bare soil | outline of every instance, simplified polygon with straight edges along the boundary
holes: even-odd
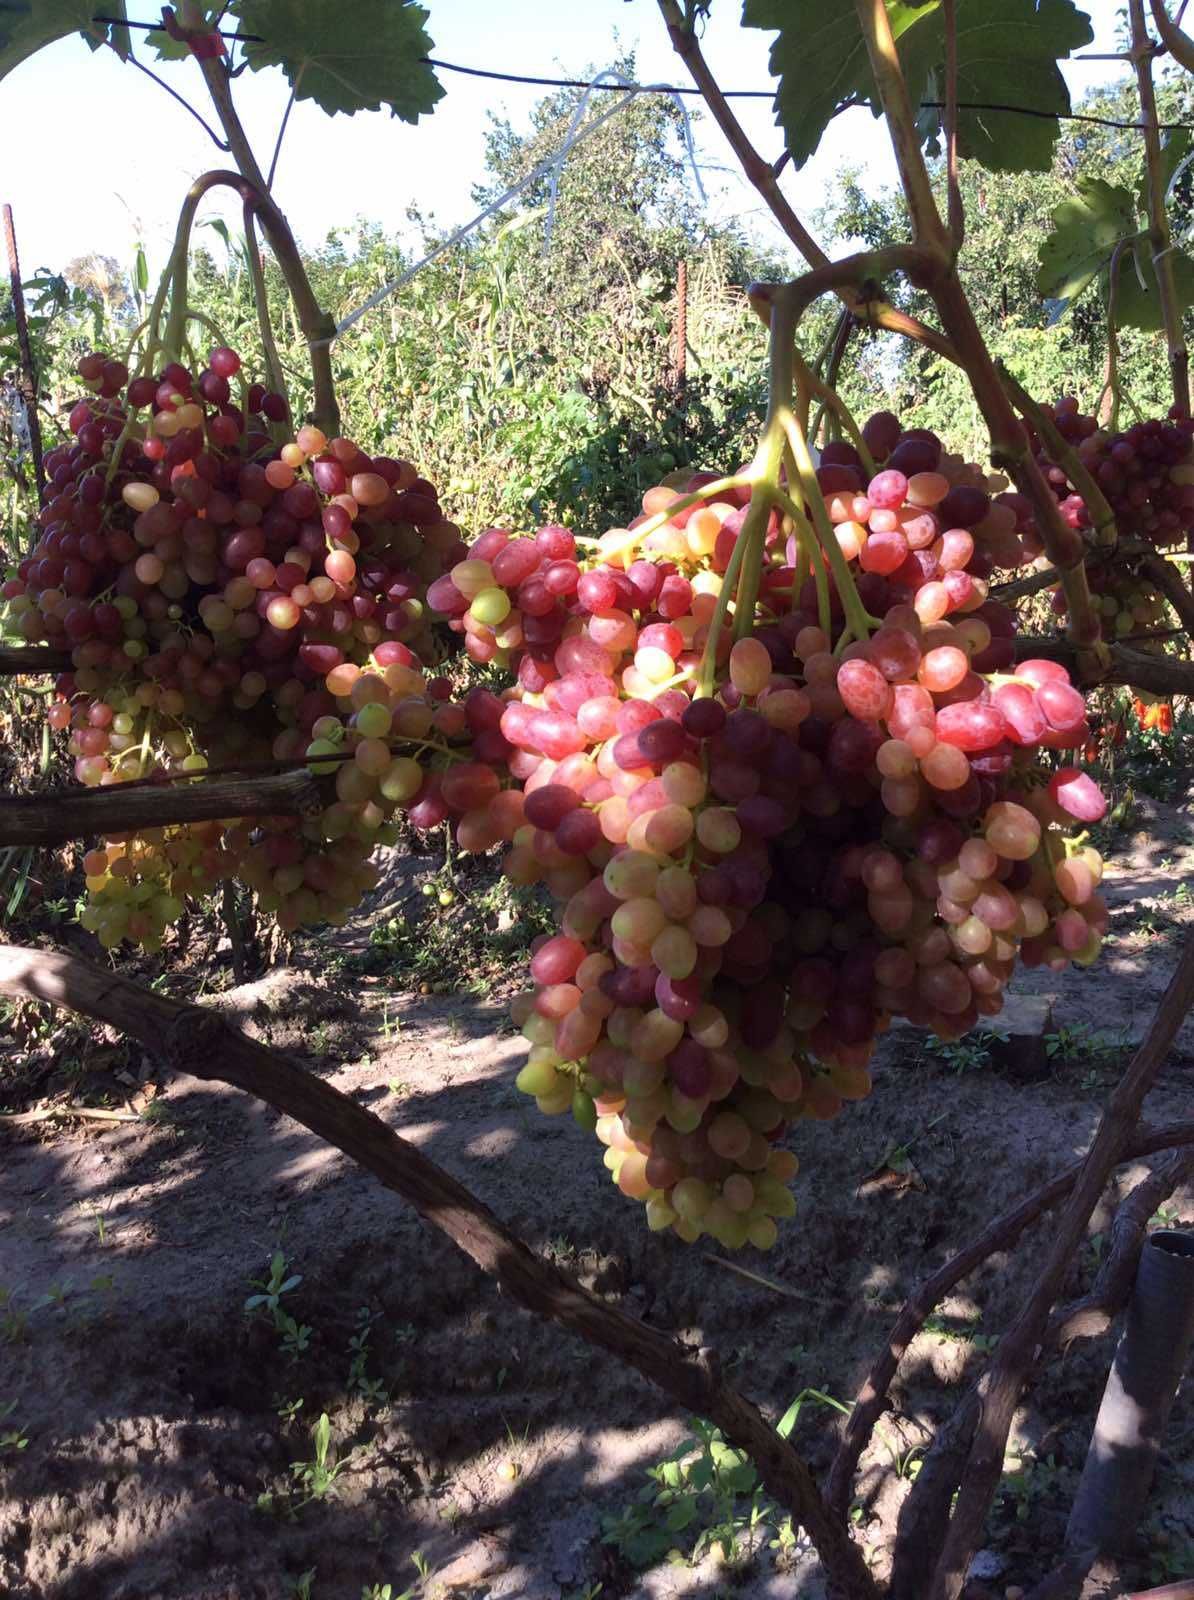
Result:
[[[820,1596],[816,1565],[802,1547],[775,1549],[776,1523],[738,1541],[742,1560],[666,1561],[640,1572],[601,1533],[647,1486],[646,1470],[683,1439],[688,1422],[630,1373],[505,1303],[477,1271],[374,1182],[297,1127],[234,1092],[180,1077],[161,1088],[148,1121],[16,1121],[0,1128],[0,1483],[0,1596],[29,1600],[356,1600],[372,1584],[420,1594],[533,1599]],[[1127,1046],[1143,1032],[1175,963],[1194,860],[1189,810],[1149,803],[1107,878],[1115,938],[1092,972],[1021,975],[1018,991],[1053,998],[1053,1053],[1046,1074],[1027,1082],[973,1052],[933,1054],[906,1031],[885,1040],[872,1097],[831,1124],[800,1129],[799,1213],[772,1252],[734,1258],[791,1292],[742,1278],[705,1251],[647,1233],[637,1208],[611,1190],[594,1141],[565,1118],[545,1119],[513,1087],[520,1046],[503,1019],[514,968],[485,996],[408,993],[399,974],[346,972],[378,923],[418,895],[420,862],[406,861],[352,927],[301,948],[295,964],[209,998],[269,1043],[295,1051],[462,1179],[536,1247],[570,1267],[585,1284],[680,1339],[716,1345],[734,1380],[776,1419],[805,1387],[848,1401],[912,1285],[1002,1208],[1083,1151]],[[913,1345],[861,1474],[854,1526],[877,1570],[883,1573],[918,1451],[980,1370],[988,1343],[1013,1316],[1049,1232],[1047,1221],[968,1280]],[[978,1569],[996,1596],[1052,1567],[1112,1348],[1105,1338],[1075,1346],[1028,1396],[1016,1423],[1016,1452]],[[1128,1588],[1194,1573],[1194,1406],[1188,1385],[1176,1408],[1138,1558],[1123,1567]],[[277,1250],[301,1278],[281,1303],[307,1331],[304,1349],[289,1354],[267,1315],[243,1309]],[[1194,1095],[1194,1022],[1187,1022],[1147,1106],[1151,1121],[1189,1116]],[[330,1494],[304,1504],[291,1463],[313,1460],[311,1425],[326,1411],[339,1472]],[[816,1467],[831,1458],[840,1415],[809,1400],[794,1435]],[[114,1050],[117,1095],[141,1105],[156,1082],[155,1064]],[[1107,1196],[1066,1292],[1090,1283],[1115,1198]],[[28,1043],[0,1040],[0,1104]],[[1171,1216],[1194,1222],[1194,1195],[1175,1196]],[[710,1518],[675,1535],[683,1558]],[[899,1181],[864,1182],[894,1163]],[[1144,1172],[1122,1169],[1118,1193]]]

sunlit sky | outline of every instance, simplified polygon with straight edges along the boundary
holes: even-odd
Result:
[[[181,201],[190,180],[207,167],[228,164],[196,123],[155,84],[105,50],[94,53],[76,36],[40,52],[0,84],[5,154],[0,170],[0,198],[13,204],[24,276],[94,250],[129,264],[139,238],[153,263],[163,264]],[[315,245],[331,230],[367,217],[416,245],[405,214],[412,203],[444,230],[465,224],[476,211],[469,192],[484,172],[484,137],[491,111],[525,128],[531,107],[544,90],[441,73],[446,96],[415,128],[381,113],[327,118],[310,100],[295,105],[278,169],[275,192],[301,241]],[[639,82],[689,82],[671,49],[654,0],[428,0],[437,57],[507,72],[575,76],[602,69],[627,48],[637,52]],[[838,117],[807,167],[782,180],[790,199],[805,218],[824,203],[835,173],[846,162],[861,168],[871,191],[896,181],[884,127],[861,109]],[[693,128],[712,219],[737,218],[763,242],[779,245],[779,234],[754,190],[733,170],[733,157],[718,130],[707,119]],[[768,88],[768,34],[739,27],[736,0],[720,0],[705,31],[705,52],[726,88]],[[263,166],[267,165],[289,89],[279,70],[242,74],[234,85],[240,112]],[[769,101],[736,101],[736,110],[759,150],[774,158],[782,146]],[[204,85],[195,62],[160,63],[139,34],[138,55],[206,112]],[[1118,63],[1064,63],[1073,98],[1119,74]],[[1089,0],[1097,37],[1091,50],[1112,50],[1117,0]],[[129,14],[148,21],[158,6],[129,0]],[[222,202],[211,198],[202,215],[219,215]],[[231,225],[239,222],[234,207],[225,211]]]

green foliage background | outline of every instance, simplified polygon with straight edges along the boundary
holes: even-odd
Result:
[[[591,533],[635,515],[643,490],[680,465],[733,467],[750,452],[765,398],[764,335],[744,299],[749,280],[798,271],[797,262],[773,259],[737,229],[708,226],[683,153],[677,111],[668,99],[642,97],[572,152],[562,171],[550,242],[544,247],[549,182],[542,178],[471,239],[447,252],[354,326],[334,347],[344,431],[368,447],[406,455],[437,483],[452,514],[467,527],[563,520]],[[1042,399],[1072,391],[1094,405],[1104,377],[1108,334],[1098,282],[1063,311],[1037,291],[1038,252],[1057,208],[1081,177],[1097,177],[1139,193],[1143,154],[1137,132],[1068,122],[1047,172],[1008,173],[962,163],[968,226],[961,271],[991,349]],[[39,277],[30,294],[48,445],[57,438],[76,390],[72,364],[85,349],[125,345],[151,293],[141,256],[125,265],[90,255]],[[914,345],[858,329],[853,333],[839,380],[845,399],[861,415],[884,405],[979,460],[986,440],[964,373]],[[316,293],[337,320],[411,265],[413,255],[368,220],[344,221],[306,254]],[[191,265],[191,299],[240,349],[256,350],[256,322],[243,242],[216,221],[196,228]],[[525,128],[494,120],[477,205],[485,205],[559,146],[577,103],[577,91],[564,89],[539,101]],[[867,195],[858,172],[843,171],[827,192],[814,228],[834,252],[908,237],[907,217],[898,191]],[[1156,334],[1120,332],[1121,375],[1128,400],[1148,415],[1168,405],[1164,349]],[[297,413],[308,399],[305,347],[281,277],[266,255],[271,314]],[[28,481],[0,409],[0,454],[13,526],[31,502],[13,486]],[[688,273],[687,385],[675,384],[674,316],[680,262]],[[1194,91],[1180,74],[1159,84],[1161,119],[1194,121]],[[1134,88],[1125,84],[1086,100],[1084,112],[1131,122],[1138,113]],[[837,304],[824,299],[802,326],[805,349],[813,356],[832,332]],[[1170,200],[1176,242],[1191,232],[1192,175],[1186,170]],[[14,376],[15,352],[0,297],[0,375]],[[918,292],[894,285],[896,301],[932,321],[932,308]],[[428,250],[440,241],[434,225],[411,213]]]

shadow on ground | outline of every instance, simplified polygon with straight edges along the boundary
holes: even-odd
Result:
[[[168,1087],[154,1122],[7,1140],[0,1180],[0,1406],[28,1445],[0,1452],[0,1592],[17,1600],[282,1600],[313,1567],[312,1600],[356,1600],[369,1584],[414,1585],[417,1551],[444,1592],[543,1599],[820,1596],[815,1563],[771,1549],[774,1523],[746,1570],[660,1565],[642,1575],[602,1538],[603,1519],[626,1512],[686,1422],[636,1375],[512,1307],[467,1261],[389,1193],[297,1126],[232,1090],[180,1078]],[[462,1179],[506,1221],[599,1293],[676,1338],[717,1346],[732,1379],[776,1419],[801,1388],[850,1397],[914,1282],[1002,1209],[1086,1148],[1114,1062],[1077,1050],[1041,1082],[1013,1083],[982,1064],[962,1072],[904,1040],[884,1043],[873,1097],[832,1124],[798,1130],[800,1213],[768,1256],[743,1251],[740,1263],[779,1282],[790,1295],[731,1273],[707,1253],[646,1232],[637,1208],[611,1190],[594,1141],[565,1118],[544,1119],[512,1085],[521,1050],[498,1005],[474,998],[413,997],[329,983],[312,970],[284,970],[217,1002],[266,1041],[325,1052],[307,1062]],[[967,1280],[913,1346],[859,1480],[855,1525],[881,1573],[917,1455],[1016,1309],[1049,1230],[1047,1221]],[[1004,1583],[1039,1576],[1057,1546],[1109,1355],[1106,1340],[1074,1350],[1031,1395],[1017,1434],[1028,1467],[1001,1498],[989,1540]],[[1028,974],[1025,989],[1054,994],[1057,1021],[1117,1037],[1141,1032],[1177,958],[1176,940],[1125,923],[1103,967],[1087,974]],[[278,1249],[302,1278],[283,1302],[308,1335],[293,1355],[265,1318],[245,1316],[244,1301]],[[1155,1501],[1173,1543],[1194,1538],[1194,1475],[1188,1448],[1165,1462]],[[328,1412],[334,1460],[348,1459],[329,1496],[298,1509],[291,1463],[312,1460],[311,1423]],[[1189,1115],[1194,1057],[1189,1023],[1147,1107],[1150,1121]],[[1165,890],[1174,869],[1154,861],[1114,879],[1115,914]],[[840,1418],[809,1402],[795,1436],[816,1467],[828,1464]],[[1067,1294],[1090,1282],[1115,1196],[1100,1209]],[[912,1173],[903,1187],[859,1192],[859,1184],[901,1147]],[[698,1520],[675,1539],[687,1553],[703,1524]],[[1174,1427],[1191,1428],[1188,1401]]]

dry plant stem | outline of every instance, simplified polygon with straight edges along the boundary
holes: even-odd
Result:
[[[1144,0],[1128,0],[1128,13],[1131,36],[1131,56],[1138,86],[1145,153],[1150,244],[1166,338],[1174,402],[1183,416],[1190,415],[1189,363],[1182,323],[1182,304],[1178,295],[1173,265],[1172,239],[1167,211],[1161,145],[1152,69],[1153,46],[1145,23]]]
[[[853,315],[844,306],[827,348],[828,364],[820,360],[811,368],[811,376],[820,381],[834,399],[838,399],[836,387],[840,368],[854,323]],[[822,399],[815,418],[808,431],[810,443],[816,444],[823,420],[830,406],[830,400]]]
[[[926,1454],[921,1458],[920,1469],[908,1495],[898,1512],[889,1600],[925,1600],[937,1556],[940,1551],[956,1490],[982,1409],[987,1389],[987,1374],[983,1375],[961,1400],[943,1425],[938,1429]]]
[[[1194,695],[1194,661],[1177,655],[1160,655],[1134,650],[1116,641],[1108,648],[1109,664],[1101,679],[1102,683],[1134,686],[1159,696]],[[1039,638],[1023,638],[1014,641],[1018,660],[1043,657],[1061,662],[1074,675],[1078,670],[1076,653],[1068,641]]]
[[[916,242],[943,255],[948,254],[950,241],[939,214],[921,149],[915,118],[901,67],[884,0],[854,0],[892,143]]]
[[[932,264],[921,280],[936,304],[944,329],[965,372],[990,435],[992,464],[1007,470],[1033,505],[1044,548],[1059,572],[1069,607],[1069,636],[1078,651],[1080,677],[1098,678],[1107,661],[1086,577],[1083,545],[1063,521],[1055,498],[1028,447],[1027,438],[1005,392],[952,262],[949,238],[937,210],[884,0],[856,0],[858,14],[895,152],[919,254]]]
[[[12,208],[5,202],[2,210],[6,252],[9,271],[10,296],[19,354],[19,389],[24,406],[34,473],[34,479],[39,506],[46,501],[46,479],[43,462],[43,445],[37,401],[37,374],[31,348]]]
[[[200,66],[214,106],[240,173],[252,186],[258,198],[257,211],[289,291],[308,347],[313,383],[312,419],[330,436],[339,432],[339,414],[332,373],[330,343],[323,342],[335,335],[335,321],[318,304],[286,218],[276,204],[235,109],[227,67],[221,58],[201,59]]]
[[[883,1349],[873,1365],[855,1401],[827,1480],[826,1498],[833,1511],[844,1519],[853,1493],[853,1480],[859,1459],[884,1408],[886,1394],[907,1348],[937,1304],[959,1283],[994,1253],[1010,1249],[1029,1226],[1060,1203],[1076,1183],[1085,1163],[1079,1159],[991,1222],[985,1230],[922,1282],[902,1308]],[[1194,1120],[1155,1128],[1140,1125],[1122,1154],[1122,1161],[1134,1160],[1161,1150],[1194,1144]]]
[[[1154,24],[1162,43],[1177,63],[1190,73],[1194,73],[1194,41],[1169,17],[1165,7],[1165,0],[1150,0],[1150,7]]]
[[[1194,1174],[1194,1153],[1181,1149],[1168,1157],[1133,1188],[1118,1208],[1110,1228],[1110,1247],[1089,1293],[1052,1315],[1042,1342],[1046,1349],[1059,1346],[1064,1350],[1075,1338],[1098,1337],[1107,1331],[1126,1303],[1132,1289],[1149,1220],[1162,1204]]]
[[[1010,581],[991,590],[990,597],[1007,604],[1041,591],[1060,582],[1060,576],[1053,566],[1046,566],[1018,579]],[[1114,551],[1106,549],[1088,550],[1086,557],[1087,568],[1098,570],[1113,564],[1126,565],[1137,557],[1154,551],[1154,547],[1140,540],[1120,538]]]
[[[5,646],[0,646],[0,676],[29,675],[68,672],[72,669],[71,652],[38,645],[24,646]]]
[[[317,814],[327,801],[323,785],[307,770],[179,786],[148,785],[126,794],[134,786],[116,784],[99,789],[0,799],[0,846],[57,845],[79,838],[137,832],[148,828],[227,818],[276,815],[305,816]]]
[[[966,1456],[991,1387],[992,1375],[988,1370],[971,1389],[934,1442],[902,1514],[892,1600],[922,1600],[945,1536],[951,1501],[962,1474]],[[1112,1224],[1112,1247],[1088,1295],[1053,1315],[1040,1342],[1032,1368],[1039,1369],[1047,1353],[1077,1337],[1094,1337],[1104,1332],[1124,1306],[1131,1291],[1148,1218],[1194,1167],[1194,1156],[1187,1147],[1173,1154],[1135,1187],[1119,1207]],[[1096,1554],[1079,1551],[1032,1593],[1061,1600],[1064,1594],[1074,1598]]]
[[[782,229],[812,268],[827,265],[828,257],[797,216],[778,185],[778,168],[765,161],[754,148],[721,91],[703,55],[695,34],[688,28],[678,0],[658,0],[673,45],[702,94],[712,116],[729,143],[746,176],[764,200]],[[882,301],[861,302],[849,284],[835,285],[844,303],[858,320],[913,339],[949,359],[954,359],[949,343],[942,334]]]
[[[1194,937],[1187,940],[1180,960],[1146,1036],[1109,1101],[1079,1177],[1054,1231],[1047,1258],[1023,1311],[1001,1340],[988,1375],[990,1384],[941,1555],[926,1600],[958,1600],[971,1559],[980,1542],[989,1508],[999,1482],[1009,1428],[1051,1307],[1083,1237],[1086,1225],[1112,1170],[1130,1141],[1143,1098],[1151,1087],[1178,1030],[1194,1001]]]
[[[1100,426],[1117,430],[1121,400],[1119,373],[1119,344],[1116,317],[1120,264],[1127,242],[1121,238],[1116,244],[1112,252],[1108,270],[1108,290],[1106,312],[1107,351],[1104,384],[1095,407],[1096,418]]]
[[[1067,1556],[1058,1568],[1044,1579],[1029,1592],[1025,1600],[1078,1600],[1079,1593],[1097,1556],[1097,1551],[1087,1550],[1073,1553]]]
[[[964,240],[965,220],[958,165],[958,106],[957,102],[958,80],[956,0],[943,0],[943,20],[945,40],[945,96],[944,119],[948,202],[947,219],[949,231],[955,253],[960,250]]]
[[[1158,552],[1143,557],[1139,564],[1139,572],[1150,579],[1158,590],[1162,593],[1178,615],[1184,629],[1194,638],[1194,596],[1184,582],[1178,568]]]
[[[234,1086],[276,1108],[340,1150],[412,1205],[424,1220],[462,1250],[516,1302],[629,1365],[683,1408],[715,1423],[734,1445],[751,1456],[767,1489],[807,1531],[821,1559],[834,1600],[877,1600],[877,1591],[858,1548],[828,1512],[803,1461],[750,1401],[723,1381],[715,1352],[687,1349],[585,1291],[555,1267],[542,1260],[466,1188],[374,1115],[287,1057],[248,1039],[225,1019],[200,1007],[173,1002],[93,964],[55,952],[0,945],[0,993],[62,1006],[110,1024],[132,1035],[177,1069]]]

